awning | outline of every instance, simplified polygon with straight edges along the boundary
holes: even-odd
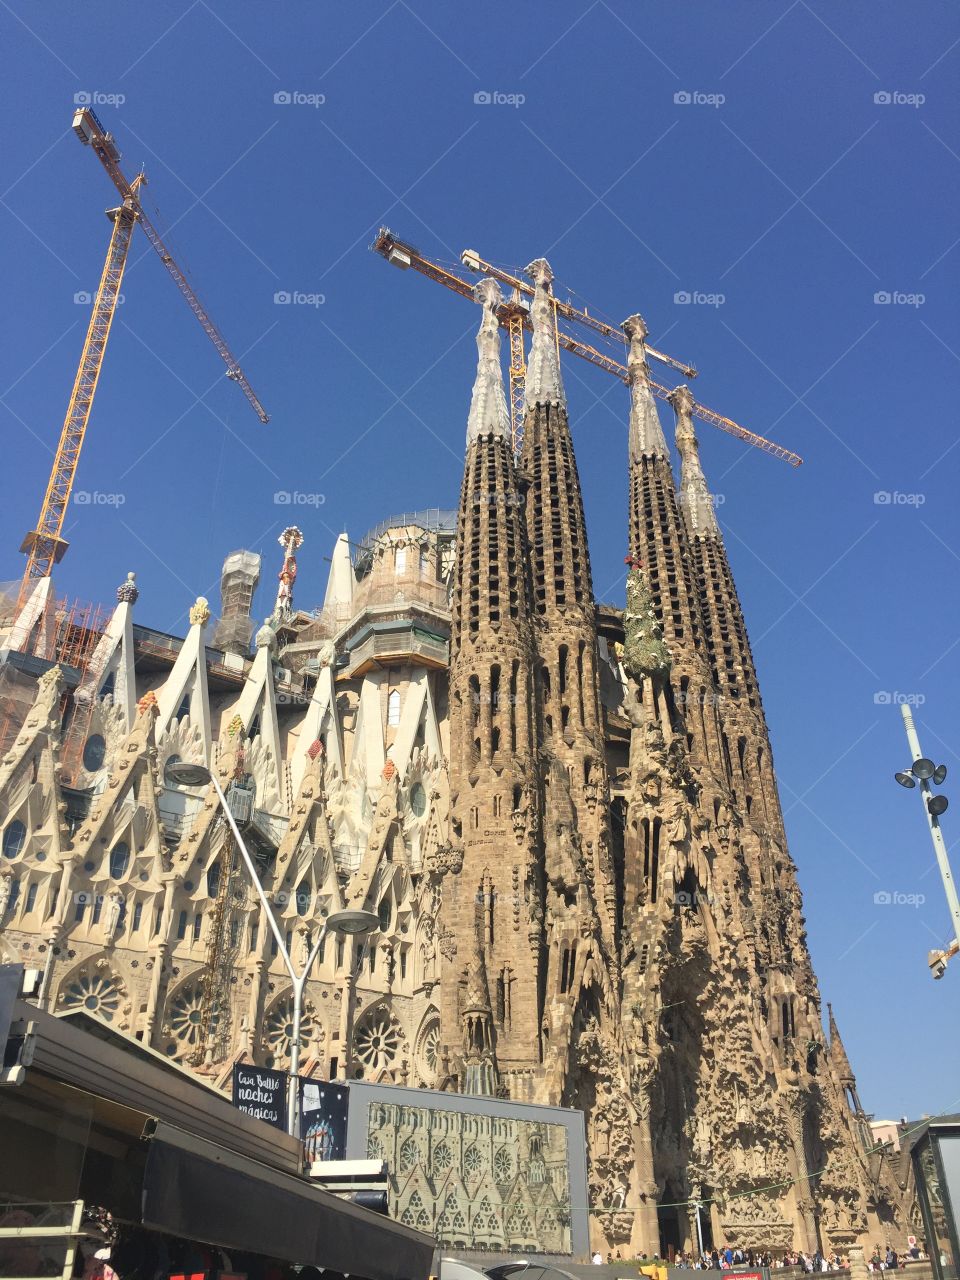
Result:
[[[142,1193],[142,1224],[150,1229],[231,1249],[260,1254],[283,1261],[361,1275],[372,1280],[418,1280],[431,1274],[435,1248],[433,1240],[417,1231],[370,1212],[310,1185],[305,1180],[265,1167],[159,1121],[149,1139]]]
[[[301,1143],[232,1107],[223,1095],[135,1043],[128,1047],[117,1033],[105,1038],[18,1000],[13,1015],[31,1030],[29,1060],[16,1083],[0,1088],[0,1148],[21,1151],[20,1159],[0,1170],[0,1184],[16,1197],[47,1201],[80,1199],[106,1207],[120,1220],[177,1237],[301,1265],[309,1265],[371,1280],[426,1280],[433,1270],[435,1243],[429,1236],[325,1192],[300,1175]]]

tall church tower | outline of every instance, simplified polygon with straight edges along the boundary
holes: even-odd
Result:
[[[455,874],[445,879],[441,917],[442,983],[442,1037],[450,1073],[461,1089],[495,1081],[514,1097],[530,1096],[541,1064],[543,872],[534,687],[535,649],[520,486],[513,456],[501,364],[497,308],[501,299],[497,283],[484,279],[474,291],[484,313],[478,336],[478,365],[468,422],[466,459],[460,499],[451,627],[450,707],[451,725],[451,841]],[[479,1053],[486,1069],[469,1071]],[[487,1040],[477,1039],[478,1015]]]
[[[577,949],[580,935],[595,935],[603,950],[605,965],[615,965],[616,889],[609,850],[608,789],[599,696],[595,609],[584,509],[559,366],[550,265],[540,258],[526,269],[536,288],[531,309],[533,336],[526,377],[524,431],[519,471],[526,490],[525,511],[533,581],[533,623],[538,656],[537,687],[545,764],[545,869],[548,887],[548,995],[552,998],[575,993],[588,948]],[[569,1032],[569,1019],[559,1009],[558,1033]]]

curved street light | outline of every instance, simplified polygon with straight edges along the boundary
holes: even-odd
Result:
[[[297,1137],[299,1114],[299,1084],[298,1080],[303,999],[306,982],[328,932],[350,937],[366,935],[380,928],[380,921],[377,913],[360,909],[349,909],[333,912],[324,920],[319,934],[306,959],[301,973],[297,973],[282,933],[263,888],[256,866],[244,842],[226,796],[215,774],[204,765],[186,762],[179,762],[166,766],[165,778],[178,785],[194,787],[212,785],[235,839],[281,956],[290,975],[293,989],[293,1013],[290,1042],[290,1058],[287,1106],[287,1132]]]
[[[935,980],[942,977],[949,959],[960,952],[960,905],[939,820],[948,807],[948,797],[931,793],[931,781],[939,786],[947,777],[947,767],[942,764],[938,765],[922,754],[912,714],[908,705],[903,701],[901,711],[908,742],[913,759],[909,769],[895,772],[895,780],[906,789],[915,788],[918,780],[926,816],[954,928],[955,938],[945,950],[931,950],[928,954],[928,965]]]

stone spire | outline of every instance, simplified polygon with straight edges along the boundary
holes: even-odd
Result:
[[[855,1077],[839,1032],[832,1010],[832,1005],[828,1003],[829,1025],[829,1047],[830,1057],[841,1083],[845,1087],[855,1087]]]
[[[483,316],[477,336],[478,362],[467,426],[467,445],[484,435],[510,437],[510,424],[500,358],[500,330],[496,312],[502,300],[502,294],[496,281],[486,277],[475,286],[473,298],[483,306]]]
[[[626,319],[620,326],[630,341],[627,365],[631,396],[631,403],[629,423],[629,458],[634,460],[644,456],[668,457],[667,447],[655,401],[650,388],[650,373],[644,340],[649,332],[640,314],[634,314]]]
[[[720,533],[715,514],[713,498],[709,491],[699,458],[699,447],[692,421],[693,396],[688,386],[681,384],[670,394],[670,402],[676,413],[676,443],[681,458],[680,503],[684,518],[691,537],[719,537]]]
[[[560,371],[557,344],[555,309],[550,289],[553,273],[548,262],[541,258],[531,262],[524,272],[534,281],[535,290],[531,310],[533,334],[525,381],[525,404],[528,409],[538,403],[566,404]]]

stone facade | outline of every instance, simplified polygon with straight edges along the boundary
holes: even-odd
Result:
[[[231,648],[210,648],[208,602],[196,601],[183,640],[133,623],[138,593],[131,574],[89,663],[57,665],[57,623],[47,583],[7,625],[0,684],[4,753],[0,761],[0,949],[42,970],[42,999],[58,1013],[81,1008],[225,1084],[236,1060],[283,1067],[290,1057],[292,987],[210,786],[181,786],[169,771],[179,761],[208,763],[225,789],[298,969],[331,911],[363,906],[379,914],[380,930],[358,941],[327,936],[307,988],[300,1070],[315,1077],[383,1081],[578,1107],[587,1120],[592,1240],[605,1253],[696,1247],[697,1235],[762,1247],[830,1248],[904,1238],[911,1226],[893,1165],[868,1155],[869,1131],[835,1022],[825,1035],[794,865],[787,849],[767,728],[739,601],[697,452],[688,391],[673,394],[681,468],[679,490],[649,382],[642,319],[630,317],[629,570],[624,613],[594,603],[584,512],[557,354],[548,264],[528,268],[535,285],[523,450],[516,460],[510,446],[493,281],[477,286],[483,311],[459,511],[399,514],[368,533],[355,556],[344,534],[336,543],[323,608],[301,613],[292,602],[300,530],[285,530],[278,602],[248,654],[240,598],[228,601]],[[404,1207],[438,1222],[429,1168]],[[506,1245],[524,1232],[495,1205],[491,1217]],[[528,1192],[527,1215],[543,1209],[545,1191]]]

